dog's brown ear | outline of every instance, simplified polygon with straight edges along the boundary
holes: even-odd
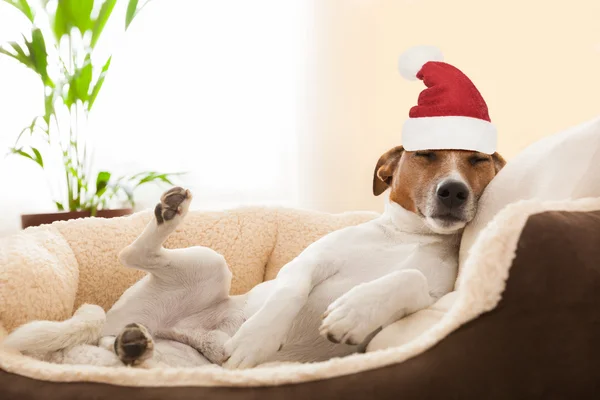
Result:
[[[499,153],[495,152],[492,156],[493,162],[494,162],[495,170],[496,174],[505,166],[506,162],[505,160]]]
[[[373,182],[373,195],[378,196],[386,190],[391,185],[394,173],[404,150],[403,146],[397,146],[388,151],[381,156],[378,161],[374,171]]]

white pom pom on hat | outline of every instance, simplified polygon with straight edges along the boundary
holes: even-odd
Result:
[[[432,61],[443,61],[444,57],[440,49],[434,46],[415,46],[407,50],[399,57],[398,66],[401,75],[408,80],[417,80],[417,75],[425,63]]]

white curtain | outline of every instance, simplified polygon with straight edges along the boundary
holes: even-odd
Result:
[[[305,111],[305,86],[309,55],[310,1],[288,0],[155,0],[146,7],[124,36],[114,29],[105,40],[105,49],[111,49],[114,55],[110,70],[88,124],[88,132],[93,139],[96,168],[120,174],[149,170],[188,172],[177,181],[195,192],[194,207],[218,209],[247,204],[263,204],[298,205],[298,138],[303,125],[301,116]],[[46,174],[34,164],[13,155],[0,160],[0,235],[18,230],[20,213],[54,211]],[[34,74],[6,57],[0,57],[0,154],[4,155],[20,131],[43,106],[40,87]],[[26,21],[10,7],[0,2],[0,43],[15,39],[28,28]],[[162,188],[148,187],[137,192],[138,209],[154,205]]]

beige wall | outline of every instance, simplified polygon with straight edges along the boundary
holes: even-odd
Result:
[[[316,35],[313,39],[317,47],[315,75],[309,84],[308,121],[301,142],[302,155],[301,175],[302,181],[301,200],[303,205],[328,211],[340,211],[358,209],[381,209],[382,201],[372,197],[370,192],[373,167],[379,155],[389,148],[400,143],[401,126],[423,86],[422,82],[405,82],[396,71],[397,56],[409,46],[432,43],[442,49],[448,62],[463,70],[475,83],[488,103],[492,120],[500,130],[499,151],[509,159],[531,142],[600,114],[600,102],[596,94],[600,89],[600,0],[319,0],[315,0]]]

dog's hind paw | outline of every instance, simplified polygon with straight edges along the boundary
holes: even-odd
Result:
[[[192,195],[190,191],[181,187],[173,187],[161,196],[161,201],[156,206],[154,212],[157,222],[160,225],[166,222],[174,220],[178,216],[183,217],[187,212],[192,199]]]
[[[114,343],[114,348],[115,352],[121,361],[126,365],[138,365],[144,361],[151,358],[153,354],[154,346],[153,340],[148,330],[143,325],[135,323],[133,323],[126,326],[123,330],[117,337]]]

